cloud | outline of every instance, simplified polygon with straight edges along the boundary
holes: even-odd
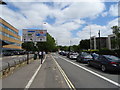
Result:
[[[118,18],[115,19],[111,21],[105,26],[98,25],[96,24],[92,24],[88,26],[85,26],[82,30],[77,33],[78,37],[82,40],[83,39],[89,39],[90,37],[90,28],[91,30],[91,37],[94,36],[98,36],[99,29],[101,33],[101,37],[106,37],[111,34],[112,34],[112,30],[111,27],[114,26],[118,25]]]
[[[73,38],[71,31],[73,31],[77,29],[83,27],[81,26],[87,22],[83,19],[86,18],[90,18],[94,19],[98,17],[104,11],[105,7],[104,3],[102,2],[77,2],[79,3],[72,2],[68,2],[64,3],[58,2],[54,2],[53,4],[49,5],[39,2],[34,2],[33,4],[33,0],[31,0],[31,2],[9,2],[9,3],[15,7],[18,11],[16,11],[5,6],[1,6],[3,9],[3,11],[1,15],[0,16],[6,20],[8,22],[18,29],[21,30],[25,28],[31,28],[38,27],[38,28],[43,26],[43,24],[46,20],[48,16],[55,18],[55,23],[51,24],[47,22],[44,26],[53,37],[57,40],[59,45],[69,45],[69,41],[71,40],[73,45],[74,44],[79,44],[79,42],[82,38],[83,39],[89,38],[90,28],[91,27],[87,26],[77,33],[78,37],[75,37]],[[105,32],[109,30],[111,30],[107,28],[114,23],[116,23],[116,19],[115,21],[111,21],[107,26],[102,26],[94,24],[92,25],[91,26],[92,35],[97,35],[99,29],[100,29],[102,34],[100,35],[104,35],[104,36],[112,32]],[[99,1],[101,0],[96,0]]]
[[[109,14],[113,16],[118,16],[118,4],[114,4],[113,6],[112,4],[109,10]],[[120,8],[120,7],[119,6],[119,8]]]
[[[108,12],[103,12],[101,15],[104,17],[108,15]]]

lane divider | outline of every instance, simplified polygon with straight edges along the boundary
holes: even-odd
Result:
[[[57,62],[53,57],[51,54],[52,59],[55,61],[55,62],[58,68],[61,73],[67,84],[71,90],[76,90],[74,86],[71,81],[70,81],[65,73]]]
[[[77,64],[66,59],[60,56],[58,56],[62,59],[63,59],[68,62],[86,71],[100,78],[104,79],[104,80],[117,86],[120,87],[120,84],[114,81],[103,76],[99,74],[97,74],[97,73],[90,70],[84,67]]]
[[[45,58],[42,63],[42,64],[39,65],[39,66],[32,77],[29,81],[25,87],[25,89],[23,90],[28,90],[30,87],[35,78],[39,71],[42,65],[45,61],[47,56],[45,56]]]

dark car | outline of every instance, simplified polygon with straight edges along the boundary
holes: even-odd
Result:
[[[91,54],[85,52],[81,52],[77,57],[77,60],[75,61],[80,62],[88,62],[89,60],[93,60],[93,58]]]
[[[92,55],[93,59],[98,59],[99,55],[99,54],[94,53],[90,54]]]
[[[11,52],[3,52],[3,56],[12,56],[15,55]]]
[[[88,61],[88,65],[91,66],[95,66],[93,67],[100,68],[103,72],[104,70],[104,72],[108,70],[113,71],[115,70],[120,71],[120,58],[117,57],[112,55],[98,55],[100,56],[96,59]]]

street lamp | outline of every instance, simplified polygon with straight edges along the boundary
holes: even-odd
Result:
[[[91,27],[88,23],[87,25],[89,26],[90,30],[90,54],[91,52],[92,46],[91,42],[92,44],[91,39]]]
[[[99,37],[99,52],[101,48],[100,41],[100,29],[98,33]]]

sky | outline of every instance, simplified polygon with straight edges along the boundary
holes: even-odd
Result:
[[[117,25],[118,25],[118,10],[119,2],[118,4],[117,0],[113,0],[112,2],[103,0],[102,1],[98,0],[73,0],[75,1],[71,0],[70,1],[66,0],[66,2],[61,0],[56,1],[54,0],[45,0],[47,1],[39,0],[3,0],[8,3],[6,4],[8,5],[0,5],[0,12],[1,10],[0,17],[1,17],[9,23],[19,30],[19,34],[22,38],[22,30],[25,29],[47,29],[47,32],[51,34],[50,35],[54,37],[58,45],[65,45],[69,46],[70,44],[73,45],[78,45],[80,41],[81,40],[90,38],[90,30],[91,32],[91,37],[94,36],[98,37],[98,35],[99,29],[101,33],[101,37],[106,37],[111,34],[112,34],[112,30],[111,27]],[[70,42],[71,40],[71,44]]]

